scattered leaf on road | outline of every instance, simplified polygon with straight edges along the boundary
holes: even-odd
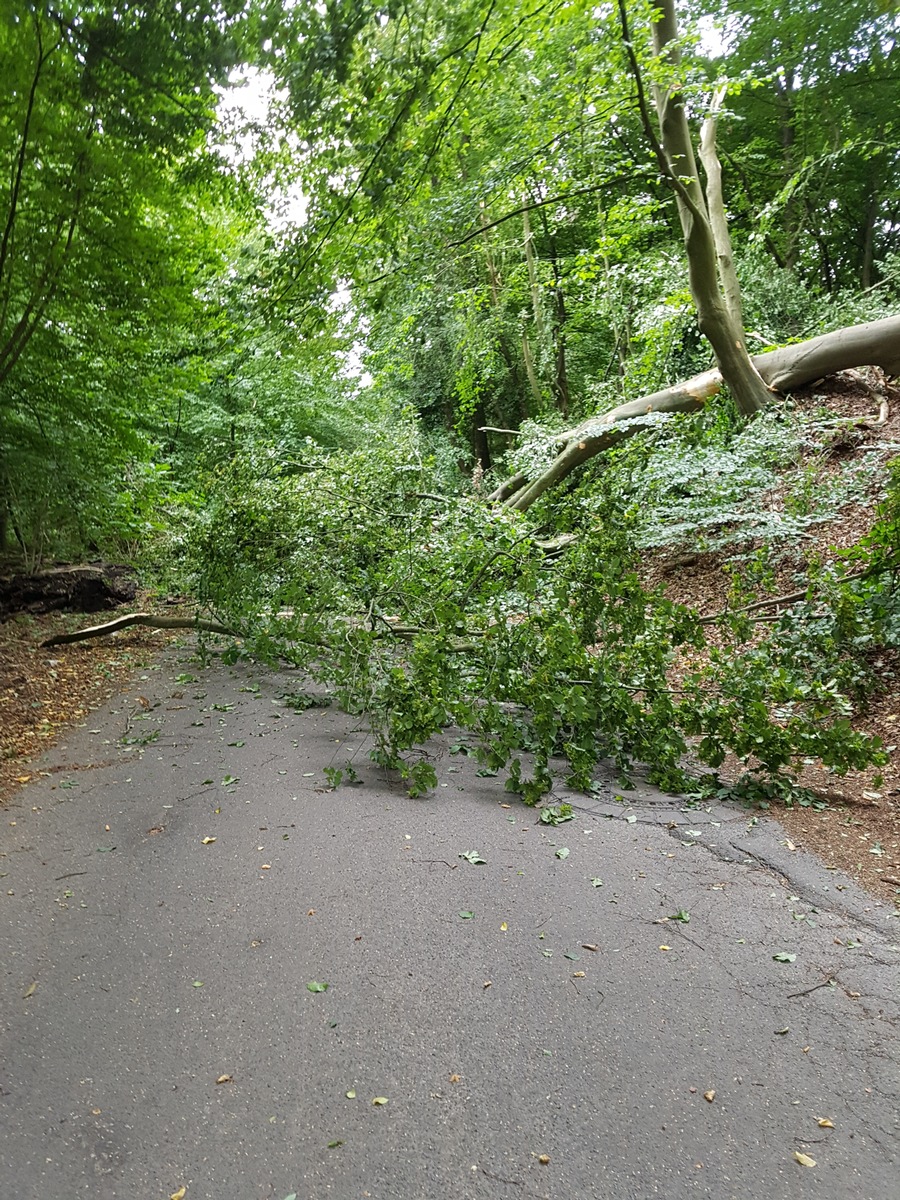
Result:
[[[564,803],[559,805],[547,806],[541,809],[540,816],[540,821],[545,824],[556,826],[565,822],[573,819],[574,813],[572,806],[568,804]]]
[[[603,881],[598,877],[593,877],[590,881],[593,887],[598,888],[603,886]]]
[[[574,953],[566,951],[564,953],[564,957],[572,961],[578,961],[580,958],[580,956]]]
[[[170,1200],[184,1200],[186,1193],[186,1186],[182,1186],[175,1192],[170,1195]]]
[[[344,1144],[343,1140],[339,1139],[328,1143],[327,1149],[334,1149],[339,1147]]]
[[[546,1154],[543,1154],[538,1157],[539,1164],[546,1165],[550,1163],[550,1156]]]
[[[309,981],[306,986],[308,991],[312,993],[323,993],[328,990],[329,984],[316,981]]]
[[[789,1033],[789,1027],[785,1027],[774,1031],[776,1035],[782,1036]]]
[[[824,1128],[835,1128],[834,1123],[828,1118],[820,1118],[817,1122],[818,1126]]]
[[[709,1089],[703,1093],[704,1099],[711,1104],[714,1100],[717,1092],[713,1089]]]
[[[478,865],[485,864],[487,860],[482,857],[477,851],[471,849],[471,851],[459,854],[458,856],[473,865]]]
[[[582,943],[582,948],[594,952],[598,952],[598,945],[589,943]]]
[[[559,859],[564,860],[568,857],[570,852],[569,848],[565,847],[559,847],[555,852],[555,856]]]
[[[578,971],[573,973],[573,978],[585,978],[586,974],[584,971]]]
[[[345,1093],[347,1099],[356,1099],[356,1091],[352,1089]]]
[[[794,1159],[801,1165],[807,1167],[814,1167],[817,1165],[816,1160],[805,1154],[798,1151],[794,1151]]]
[[[192,982],[192,987],[197,988],[202,988],[204,985],[203,981],[196,980]]]
[[[218,1077],[215,1082],[218,1085],[220,1085],[234,1082],[233,1076],[230,1074],[223,1074]]]
[[[659,946],[659,951],[667,952],[671,950],[671,946],[664,944]]]
[[[372,1103],[375,1106],[383,1106],[389,1103],[388,1097],[377,1097],[373,1098]]]
[[[679,909],[675,914],[670,915],[669,920],[678,921],[684,923],[690,923],[690,913],[683,909]]]
[[[37,987],[37,981],[33,981],[27,989],[23,995],[23,999],[27,999],[31,997],[35,992]]]
[[[217,841],[216,837],[207,836],[202,839],[202,845],[208,845]]]
[[[500,931],[505,932],[509,931],[508,930],[508,925],[506,921],[505,921],[501,923],[500,927]]]
[[[772,956],[774,961],[785,963],[792,963],[796,961],[797,955],[785,952],[779,952]]]
[[[474,912],[467,910],[461,910],[457,913],[460,919],[467,920],[474,918]]]

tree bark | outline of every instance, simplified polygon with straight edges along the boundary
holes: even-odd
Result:
[[[722,87],[717,89],[713,97],[709,114],[703,123],[701,132],[700,157],[707,178],[706,195],[710,224],[716,248],[718,271],[727,308],[732,321],[739,327],[744,328],[740,287],[735,268],[724,202],[722,183],[722,169],[716,148],[718,113],[725,98],[726,89]]]

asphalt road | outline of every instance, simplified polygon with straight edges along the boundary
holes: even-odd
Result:
[[[173,654],[42,761],[46,775],[25,787],[2,817],[0,844],[0,1200],[168,1200],[323,1200],[439,1200],[713,1198],[717,1200],[885,1200],[900,1194],[900,919],[789,844],[780,828],[742,809],[697,807],[647,789],[623,793],[612,780],[595,798],[573,797],[575,820],[550,828],[446,743],[433,747],[440,786],[429,799],[412,800],[367,760],[367,735],[358,720],[330,707],[295,713],[277,697],[303,686],[295,677],[181,662]],[[330,789],[322,769],[349,761],[362,782]]]

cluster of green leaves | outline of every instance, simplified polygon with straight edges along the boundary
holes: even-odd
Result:
[[[370,715],[377,761],[400,771],[415,795],[434,784],[434,771],[423,748],[431,736],[450,725],[464,729],[486,770],[507,770],[507,787],[533,803],[548,790],[562,761],[571,785],[589,790],[597,759],[611,759],[625,777],[635,763],[647,763],[653,779],[670,788],[684,787],[688,760],[716,768],[731,752],[764,777],[780,778],[807,757],[839,772],[879,759],[878,744],[852,731],[847,720],[869,642],[861,643],[863,615],[840,580],[814,603],[829,605],[830,618],[795,612],[763,632],[742,612],[724,614],[711,642],[695,613],[640,585],[635,517],[609,482],[576,543],[559,559],[547,559],[532,518],[487,507],[476,495],[440,497],[427,492],[430,464],[421,458],[416,428],[410,424],[395,440],[354,452],[325,454],[311,446],[306,463],[232,463],[211,482],[211,502],[184,534],[179,549],[188,584],[219,618],[245,634],[244,651],[289,660],[330,685],[346,708]]]

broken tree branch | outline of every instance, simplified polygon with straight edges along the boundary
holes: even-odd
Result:
[[[219,623],[198,617],[191,618],[158,616],[147,613],[131,613],[104,624],[52,637],[41,643],[41,647],[51,647],[108,635],[129,627],[139,625],[159,629],[191,629],[230,636],[235,636],[234,631]]]

